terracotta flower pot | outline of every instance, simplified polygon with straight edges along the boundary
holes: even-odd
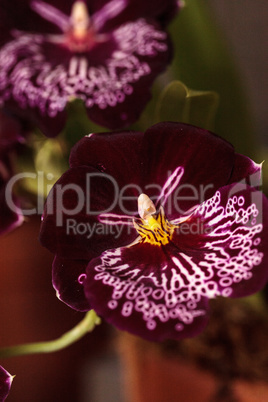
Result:
[[[260,402],[268,401],[268,324],[265,318],[254,313],[251,308],[237,301],[220,300],[214,303],[210,323],[206,330],[198,337],[178,342],[152,343],[122,332],[119,337],[119,349],[123,367],[126,402],[224,402]]]
[[[57,299],[51,283],[51,265],[54,256],[39,244],[38,237],[40,225],[40,217],[33,217],[17,229],[0,239],[1,256],[0,275],[0,347],[32,342],[45,341],[56,339],[76,325],[84,317],[84,313],[79,313],[71,309]],[[85,360],[102,350],[107,338],[105,326],[99,326],[90,334],[72,346],[61,351],[45,355],[36,355],[22,356],[5,359],[0,362],[12,375],[16,375],[8,398],[8,402],[26,402],[70,401],[74,402],[80,400],[81,372]]]

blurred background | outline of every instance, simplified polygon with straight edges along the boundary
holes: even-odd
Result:
[[[211,15],[215,20],[221,30],[224,34],[226,45],[236,64],[240,74],[241,79],[248,97],[253,116],[255,130],[259,140],[266,148],[268,144],[267,126],[268,128],[268,115],[267,111],[268,103],[268,77],[267,73],[268,55],[268,9],[266,0],[258,0],[254,2],[247,0],[238,0],[234,1],[228,0],[206,0],[202,3],[208,3]]]
[[[268,72],[268,13],[267,0],[187,0],[186,7],[171,25],[170,30],[174,40],[175,56],[173,64],[162,80],[180,79],[190,88],[204,90],[217,90],[220,96],[220,105],[216,120],[215,131],[235,144],[237,150],[255,158],[256,162],[260,162],[266,157],[268,145],[267,129],[268,125]],[[103,322],[96,330],[68,349],[53,354],[13,358],[3,362],[6,369],[16,376],[8,401],[14,402],[134,402],[130,394],[133,390],[130,378],[125,381],[125,369],[118,354],[117,333]],[[19,343],[55,339],[81,320],[83,315],[73,311],[57,300],[51,285],[51,265],[53,256],[38,244],[39,218],[32,218],[21,227],[1,239],[0,320],[1,324],[0,345],[7,346]]]

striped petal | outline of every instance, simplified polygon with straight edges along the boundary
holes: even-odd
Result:
[[[106,251],[99,257],[91,261],[88,265],[84,282],[86,297],[93,308],[109,322],[121,329],[154,341],[161,341],[168,338],[179,339],[195,335],[202,331],[208,320],[207,304],[209,299],[219,296],[230,297],[241,297],[250,295],[262,289],[268,279],[267,258],[265,254],[268,244],[268,202],[260,192],[241,183],[220,188],[212,198],[202,204],[182,223],[171,222],[176,225],[170,242],[156,243],[146,234],[146,243],[141,239],[132,246]]]
[[[85,294],[91,305],[99,315],[103,316],[106,320],[120,329],[125,330],[150,340],[159,341],[170,338],[177,339],[197,335],[207,325],[207,304],[206,295],[195,291],[187,293],[188,279],[182,274],[177,262],[173,260],[166,250],[156,246],[140,243],[131,247],[109,250],[105,252],[98,258],[91,261],[87,268],[84,284],[85,288]]]

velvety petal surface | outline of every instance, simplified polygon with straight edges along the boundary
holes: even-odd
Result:
[[[55,25],[43,18],[35,12],[31,7],[31,0],[13,0],[12,2],[8,0],[0,0],[0,10],[1,14],[0,25],[1,29],[0,34],[0,45],[1,45],[12,38],[11,31],[14,29],[30,32],[51,33],[59,33],[59,28]],[[70,13],[73,1],[68,0],[68,1],[57,0],[53,2],[54,7],[58,7],[60,9]]]
[[[8,187],[8,183],[13,174],[13,170],[12,155],[13,158],[22,138],[19,131],[15,130],[17,126],[15,122],[11,119],[11,125],[7,124],[9,119],[1,119],[0,115],[0,235],[9,232],[22,224],[24,219],[20,207],[20,203],[18,197],[13,193],[13,189]]]
[[[69,169],[58,181],[49,194],[46,202],[40,234],[40,240],[42,244],[50,250],[65,258],[78,259],[91,259],[93,250],[98,254],[108,248],[130,243],[136,236],[136,230],[132,227],[125,225],[106,225],[98,220],[98,215],[105,212],[117,214],[121,214],[120,204],[118,204],[118,194],[116,184],[110,176],[95,169],[90,167],[83,166]],[[132,203],[137,203],[132,193]]]
[[[154,81],[158,75],[164,71],[171,60],[171,51],[167,52],[163,50],[165,46],[168,50],[167,41],[162,46],[163,52],[148,57],[144,56],[136,58],[132,58],[130,54],[123,60],[121,66],[119,66],[118,71],[122,71],[121,75],[117,77],[115,82],[117,86],[121,88],[104,92],[99,98],[99,93],[96,93],[95,105],[87,109],[88,117],[100,125],[112,129],[124,128],[137,121],[146,105],[151,98],[151,88]],[[122,83],[127,78],[127,83],[122,87]],[[108,78],[113,88],[112,83],[113,79]],[[92,104],[91,98],[88,104]]]
[[[18,144],[24,142],[24,137],[22,132],[22,128],[20,122],[15,118],[7,111],[0,109],[0,157],[3,153],[5,156],[7,151],[13,148]]]
[[[115,179],[120,188],[133,184],[141,187],[141,180],[143,176],[144,168],[142,143],[143,133],[139,132],[129,132],[107,133],[102,133],[92,134],[80,140],[73,148],[71,153],[69,162],[71,167],[86,166],[91,166],[100,171],[110,175]]]
[[[25,141],[26,129],[24,131],[23,123],[10,114],[10,112],[2,109],[0,109],[0,234],[7,233],[23,223],[23,217],[19,205],[19,200],[14,194],[10,194],[10,192],[6,195],[7,182],[10,180],[13,174],[13,160],[22,143]]]
[[[153,2],[138,0],[116,0],[108,2],[107,0],[95,0],[87,2],[90,13],[93,14],[97,13],[101,16],[103,13],[104,8],[109,2],[113,11],[117,8],[121,8],[123,10],[112,18],[108,19],[103,28],[105,30],[109,30],[116,26],[121,25],[124,21],[129,20],[134,20],[142,16],[150,21],[151,20],[157,20],[163,27],[173,18],[174,18],[181,6],[177,0],[166,0],[168,1],[158,0]]]
[[[169,219],[174,219],[196,205],[211,197],[218,188],[228,183],[232,173],[235,159],[234,149],[231,144],[206,130],[186,124],[169,122],[163,122],[153,126],[145,132],[143,143],[144,154],[148,156],[145,176],[148,184],[155,183],[163,186],[178,168],[180,173],[173,192],[171,192],[173,198],[170,200],[166,199],[165,211]],[[147,192],[148,196],[155,197],[152,190]]]
[[[106,18],[105,30],[109,30],[121,24],[127,20],[134,20],[140,17],[151,19],[155,19],[162,23],[168,22],[176,13],[180,7],[177,0],[168,0],[166,1],[158,0],[153,3],[139,0],[89,0],[84,2],[86,3],[91,17],[98,12],[100,18],[105,19],[105,15],[110,14],[110,18]],[[55,33],[59,31],[55,25],[43,18],[33,10],[30,3],[36,3],[29,0],[13,0],[12,2],[8,0],[0,0],[0,7],[2,17],[1,19],[1,38],[11,29],[15,27],[18,29],[33,32]],[[74,0],[55,0],[51,1],[43,2],[56,8],[69,17]],[[119,13],[115,10],[122,10]]]
[[[88,260],[74,260],[62,258],[56,256],[53,262],[52,275],[52,282],[58,298],[72,308],[79,311],[87,311],[91,308],[88,302],[85,297],[84,293],[83,282],[85,275],[86,268],[88,264]]]
[[[98,169],[104,169],[122,183],[138,184],[142,191],[159,204],[164,202],[165,211],[169,218],[173,219],[185,213],[190,208],[202,202],[212,196],[216,189],[230,182],[260,171],[260,167],[248,158],[235,154],[232,146],[221,138],[203,129],[180,123],[165,122],[154,125],[145,134],[139,133],[127,132],[104,134],[95,134],[80,141],[74,148],[70,158],[70,166],[91,165]],[[127,162],[131,156],[131,165]],[[168,198],[172,195],[172,199]]]
[[[262,183],[261,171],[262,169],[262,163],[258,164],[249,158],[243,155],[239,154],[235,154],[235,159],[233,171],[229,181],[230,185],[232,183],[241,182],[245,183],[253,187],[259,187]]]
[[[1,365],[0,368],[0,402],[4,402],[6,399],[10,391],[11,386],[13,379],[13,378]]]
[[[100,257],[90,261],[86,272],[87,276],[84,282],[86,296],[95,311],[109,322],[119,328],[153,341],[162,341],[166,339],[177,339],[197,335],[207,325],[207,300],[201,293],[187,291],[188,281],[181,274],[181,268],[172,260],[172,256],[168,254],[164,248],[141,243],[128,248],[120,248],[106,251]]]

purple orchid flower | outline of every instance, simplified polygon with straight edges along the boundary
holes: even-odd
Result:
[[[247,296],[261,289],[268,279],[267,256],[267,223],[268,201],[257,188],[261,178],[261,166],[244,156],[236,153],[230,144],[208,131],[185,124],[167,122],[157,124],[144,132],[116,132],[108,134],[92,134],[79,141],[72,151],[70,158],[70,168],[57,182],[48,197],[43,217],[40,238],[43,245],[56,254],[53,265],[53,283],[59,298],[73,308],[82,311],[92,308],[109,322],[117,327],[150,340],[161,341],[168,338],[180,339],[198,334],[208,323],[208,300],[220,296],[233,298]]]
[[[13,160],[19,147],[24,141],[24,131],[20,122],[12,116],[8,115],[5,111],[1,110],[0,113],[0,235],[9,232],[22,224],[24,220],[19,205],[19,200],[14,194],[10,194],[9,200],[6,193],[6,189],[9,181],[12,177],[14,172],[13,167]],[[12,203],[12,208],[10,208],[10,203]]]
[[[1,365],[0,367],[0,402],[4,402],[6,399],[10,391],[11,385],[13,380],[13,376],[11,376]]]
[[[0,48],[0,103],[5,104],[14,111],[26,114],[50,137],[57,135],[64,125],[66,118],[65,108],[67,103],[76,98],[82,99],[92,120],[99,124],[112,129],[123,127],[135,122],[150,98],[150,88],[156,76],[164,70],[171,58],[170,44],[165,28],[168,21],[176,14],[179,4],[176,0],[159,0],[152,2],[133,0],[54,1],[53,4],[37,0],[27,1],[0,0],[0,8],[4,18],[1,23]]]

